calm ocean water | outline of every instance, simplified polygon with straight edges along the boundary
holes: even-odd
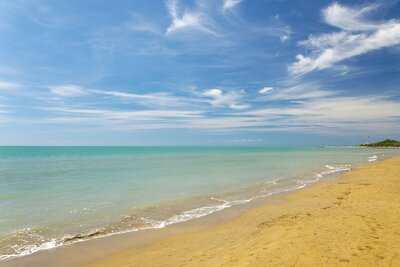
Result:
[[[77,241],[121,232],[163,227],[170,224],[204,216],[211,213],[275,193],[297,189],[335,172],[348,170],[353,165],[400,154],[400,150],[391,150],[348,148],[236,148],[202,147],[0,147],[0,260],[19,255],[26,255],[42,249],[50,248]]]

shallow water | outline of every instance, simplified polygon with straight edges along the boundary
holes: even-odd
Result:
[[[348,148],[243,148],[217,147],[0,147],[0,255],[2,260],[17,255],[26,255],[39,250],[53,247],[68,243],[125,231],[134,231],[152,228],[161,228],[167,225],[200,217],[214,212],[250,201],[255,198],[297,189],[333,173],[347,170],[353,165],[382,159],[391,156],[400,155],[400,150]]]

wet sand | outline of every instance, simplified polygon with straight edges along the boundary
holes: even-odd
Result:
[[[400,158],[393,158],[384,161],[365,165],[345,174],[341,178],[322,182],[285,196],[283,200],[271,205],[266,205],[249,209],[228,222],[205,228],[176,234],[137,248],[123,250],[85,265],[94,267],[107,266],[400,266]]]

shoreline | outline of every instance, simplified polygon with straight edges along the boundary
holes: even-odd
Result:
[[[180,234],[193,232],[223,224],[235,219],[249,209],[266,205],[271,205],[281,202],[285,195],[291,194],[296,191],[288,191],[261,198],[239,205],[230,208],[224,209],[202,217],[169,225],[163,228],[154,228],[141,231],[132,231],[117,233],[106,236],[101,236],[86,240],[80,240],[76,242],[59,246],[54,248],[41,250],[28,255],[15,257],[0,261],[0,267],[29,266],[58,266],[56,267],[82,266],[96,260],[102,259],[105,256],[117,253],[123,250],[140,248],[161,240],[170,237]],[[330,180],[336,178],[326,178]],[[315,184],[309,184],[310,187]]]
[[[400,156],[378,162],[362,165],[336,179],[325,181],[284,196],[283,201],[273,204],[249,209],[236,218],[229,222],[192,232],[178,234],[140,248],[124,250],[86,265],[92,267],[111,266],[180,266],[301,266],[349,265],[364,266],[396,266],[400,264],[400,246],[398,242],[400,235]]]
[[[33,263],[42,264],[45,262],[52,266],[52,264],[59,266],[79,266],[86,263],[96,261],[113,254],[132,249],[140,249],[160,240],[191,232],[195,232],[225,224],[242,216],[242,214],[261,207],[275,205],[280,202],[285,201],[287,197],[309,189],[324,183],[337,180],[337,175],[332,179],[328,178],[300,190],[277,194],[245,204],[236,206],[198,219],[171,225],[166,228],[142,231],[138,232],[119,234],[111,236],[79,242],[52,250],[48,250],[40,251],[30,255],[11,259],[0,262],[0,266],[26,266]],[[355,169],[362,168],[371,164],[367,162],[359,166],[355,166]],[[87,252],[84,256],[77,256],[76,254],[83,250]],[[71,258],[65,264],[61,261],[67,257]],[[139,241],[132,245],[132,238]]]
[[[189,200],[203,198],[203,203],[203,205],[182,210],[181,213],[173,214],[163,220],[149,220],[150,225],[133,228],[128,228],[120,231],[112,232],[107,232],[102,229],[98,228],[85,232],[74,235],[66,235],[59,239],[53,239],[41,244],[25,254],[25,252],[19,255],[11,255],[0,260],[0,267],[3,263],[7,264],[25,260],[25,258],[38,253],[43,254],[53,250],[71,246],[79,243],[83,243],[98,239],[106,239],[115,236],[130,234],[134,234],[138,232],[154,230],[160,230],[173,225],[187,223],[196,225],[196,220],[213,215],[215,213],[221,213],[218,217],[224,221],[226,221],[224,213],[235,213],[235,211],[226,211],[227,209],[234,210],[241,210],[258,205],[257,203],[268,203],[270,198],[280,197],[285,194],[289,194],[320,181],[350,170],[349,166],[358,166],[378,159],[375,155],[366,158],[365,162],[352,165],[346,164],[333,167],[329,165],[325,165],[324,169],[315,170],[306,175],[299,176],[288,179],[278,179],[265,182],[259,185],[236,191],[214,196],[196,196]],[[213,204],[207,204],[204,200],[213,201]],[[233,200],[232,196],[237,196]]]

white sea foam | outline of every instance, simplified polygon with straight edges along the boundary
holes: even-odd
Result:
[[[368,163],[369,162],[373,162],[377,160],[378,159],[377,155],[374,155],[367,158]]]
[[[250,202],[253,199],[244,199],[229,201],[212,197],[210,198],[217,201],[222,202],[222,204],[216,205],[210,205],[197,208],[182,212],[181,214],[174,215],[166,220],[162,221],[156,221],[145,218],[141,218],[153,225],[153,228],[163,228],[169,225],[187,221],[194,219],[200,218],[233,206],[242,204]]]
[[[0,261],[15,257],[25,256],[42,250],[46,250],[58,247],[64,244],[63,243],[63,242],[59,240],[53,239],[49,241],[39,245],[30,245],[22,246],[18,248],[15,249],[15,253],[13,254],[0,255]]]
[[[325,165],[326,170],[320,172],[315,174],[315,178],[314,179],[306,180],[288,180],[296,183],[295,185],[287,186],[278,190],[273,191],[270,189],[265,188],[262,192],[261,198],[262,197],[269,196],[273,194],[282,193],[298,190],[303,188],[310,184],[317,182],[322,178],[328,175],[330,175],[341,172],[350,171],[351,169],[351,165],[350,164],[347,164],[343,165],[333,166],[329,165]],[[281,181],[286,181],[284,180],[277,180],[279,179],[271,181],[266,182],[266,184],[271,184],[276,185]]]
[[[342,165],[336,166],[326,165],[324,166],[328,169],[317,174],[320,178],[326,175],[332,174],[340,172],[350,171],[351,170],[350,166],[352,165]]]
[[[290,182],[294,183],[293,184],[284,186],[283,187],[269,188],[265,188],[263,189],[265,190],[261,191],[261,195],[255,197],[255,198],[264,197],[266,197],[275,194],[283,193],[297,190],[305,187],[307,184],[306,182],[297,180],[291,180]],[[283,182],[287,182],[288,181],[280,180],[276,180],[268,182],[266,184],[272,183],[272,184],[276,185],[280,182],[279,181]]]

